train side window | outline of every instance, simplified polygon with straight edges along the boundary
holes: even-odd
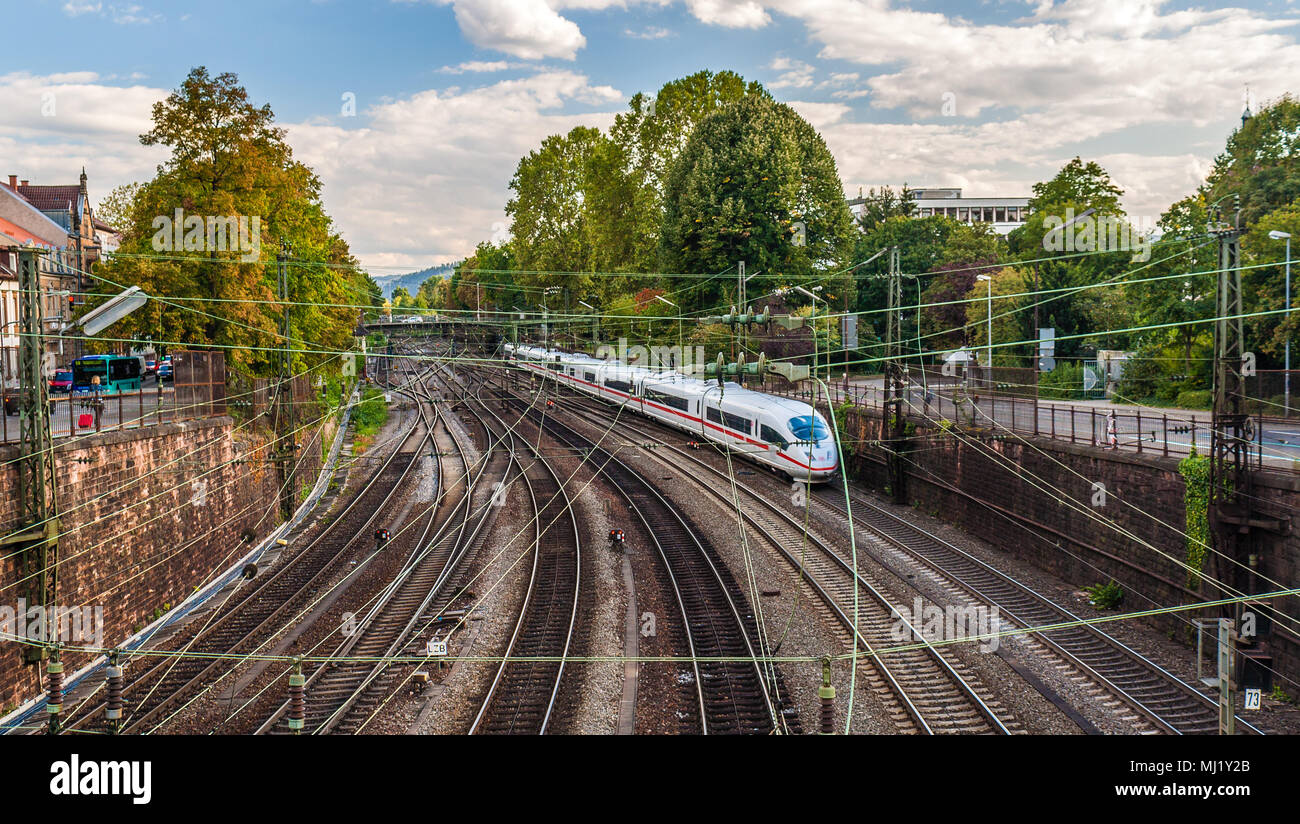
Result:
[[[591,372],[587,371],[589,372],[584,372],[585,380],[590,383],[595,383],[595,372]]]
[[[723,415],[727,427],[733,430],[747,434],[752,434],[753,428],[753,421],[744,417],[730,413],[724,412]]]
[[[784,447],[787,442],[777,431],[765,424],[760,424],[760,436],[762,440],[768,443],[775,444]]]
[[[706,407],[706,416],[709,421],[717,423],[722,423],[721,412],[716,407]]]

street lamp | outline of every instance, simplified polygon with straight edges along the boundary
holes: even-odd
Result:
[[[682,319],[680,311],[680,307],[676,304],[659,295],[654,295],[655,299],[678,310],[679,344],[679,353],[682,352],[683,346],[682,323]],[[673,365],[675,369],[679,365],[675,363]],[[679,354],[678,357],[683,356]]]
[[[1291,244],[1291,233],[1273,230],[1269,232],[1269,238],[1286,240],[1285,291],[1285,309],[1284,322],[1288,318],[1291,309],[1290,286],[1291,256],[1290,252]],[[1284,383],[1284,404],[1287,415],[1290,411],[1290,336],[1289,331],[1285,342]]]
[[[816,331],[815,318],[816,312],[814,303],[813,310],[813,323],[814,355],[813,373],[815,376],[818,365],[818,344],[816,336]],[[826,300],[820,296],[800,286],[793,286],[794,290],[816,301],[819,300],[826,304]],[[822,287],[815,287],[819,289]]]
[[[589,309],[593,314],[593,324],[592,328],[593,336],[592,340],[593,352],[598,343],[598,333],[597,329],[598,319],[598,310],[592,305],[578,298],[577,302],[581,305]]]
[[[991,276],[985,275],[977,275],[976,280],[987,282],[987,289],[988,293],[987,302],[987,365],[991,370],[993,361],[992,344],[992,318],[991,295],[991,286],[992,280]]]

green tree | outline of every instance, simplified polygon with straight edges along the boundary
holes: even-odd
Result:
[[[560,285],[584,292],[594,287],[592,277],[583,273],[594,271],[596,258],[590,224],[595,219],[588,195],[600,184],[591,173],[592,155],[609,140],[597,129],[579,126],[565,134],[546,137],[540,148],[521,159],[509,186],[515,194],[506,205],[506,212],[511,218],[512,245],[520,272],[517,279],[521,285],[542,288]]]
[[[1207,202],[1212,203],[1234,194],[1240,197],[1243,225],[1248,228],[1274,209],[1291,203],[1300,198],[1300,102],[1287,93],[1250,118],[1229,137],[1224,152],[1217,157],[1204,187]],[[1224,199],[1222,206],[1229,207],[1232,201]]]
[[[896,193],[888,186],[882,187],[878,192],[873,188],[869,190],[863,201],[861,212],[857,219],[859,227],[864,231],[869,232],[890,217],[913,217],[916,213],[915,192],[904,183],[900,192]]]
[[[1115,185],[1104,168],[1094,161],[1084,164],[1078,156],[1070,161],[1049,181],[1037,183],[1032,187],[1033,196],[1028,205],[1031,213],[1050,209],[1055,206],[1072,202],[1094,208],[1100,213],[1113,215],[1122,214],[1118,200],[1124,192]]]
[[[653,271],[658,261],[658,241],[664,204],[663,199],[669,170],[700,121],[717,110],[749,96],[769,97],[760,84],[746,81],[734,72],[699,71],[691,75],[665,83],[652,100],[639,92],[630,100],[628,111],[618,114],[609,132],[612,147],[597,160],[608,164],[605,179],[609,181],[608,193],[624,200],[623,209],[603,213],[608,219],[600,223],[602,239],[616,241],[615,245],[623,259],[614,271]]]
[[[99,272],[114,282],[137,285],[157,297],[190,299],[137,312],[114,329],[132,336],[179,342],[197,349],[209,344],[224,348],[229,364],[265,374],[275,366],[280,306],[273,302],[276,296],[275,241],[283,240],[293,248],[293,260],[289,268],[292,336],[309,344],[298,348],[327,351],[349,348],[358,313],[345,305],[371,301],[373,284],[357,267],[345,241],[338,235],[320,200],[320,182],[312,170],[295,160],[269,105],[253,106],[235,74],[210,75],[203,66],[192,70],[178,89],[153,107],[153,128],[140,137],[142,144],[166,146],[172,155],[120,210],[122,241],[118,255]],[[154,246],[160,223],[172,220],[178,208],[189,218],[241,217],[260,221],[255,262],[243,259],[249,250],[171,250],[161,254]],[[330,355],[302,351],[294,356],[296,368],[315,365]]]
[[[818,133],[790,107],[760,95],[750,95],[709,115],[698,124],[669,172],[665,189],[663,220],[659,248],[664,271],[701,274],[721,272],[743,261],[756,275],[748,294],[763,294],[777,285],[822,279],[849,262],[855,234],[833,157]],[[673,290],[682,295],[691,309],[723,304],[723,281],[694,277],[668,279]]]

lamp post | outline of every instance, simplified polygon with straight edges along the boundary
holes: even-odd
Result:
[[[813,373],[815,376],[818,365],[818,344],[816,336],[816,327],[815,323],[816,309],[814,302],[812,324],[814,343],[814,356]],[[821,300],[825,305],[825,299],[814,293],[800,286],[793,286],[794,290],[811,298],[815,301]]]
[[[597,341],[598,337],[597,329],[598,317],[597,318],[598,310],[594,306],[580,299],[576,302],[592,311],[593,315],[593,324],[592,329],[593,335],[592,339],[593,353],[598,343]]]
[[[987,283],[987,351],[987,365],[990,370],[990,381],[992,375],[991,371],[993,363],[992,322],[991,287],[992,277],[987,275],[977,275],[977,281],[983,281]]]
[[[1274,230],[1269,232],[1269,237],[1273,239],[1282,239],[1286,242],[1285,287],[1285,309],[1284,322],[1289,316],[1291,308],[1290,285],[1291,259],[1291,233]],[[1285,342],[1284,381],[1284,405],[1289,415],[1290,409],[1290,336],[1289,331]]]

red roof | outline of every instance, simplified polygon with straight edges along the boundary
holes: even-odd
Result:
[[[24,186],[20,184],[16,191],[37,209],[45,211],[62,210],[74,208],[80,196],[80,185],[28,185]]]

